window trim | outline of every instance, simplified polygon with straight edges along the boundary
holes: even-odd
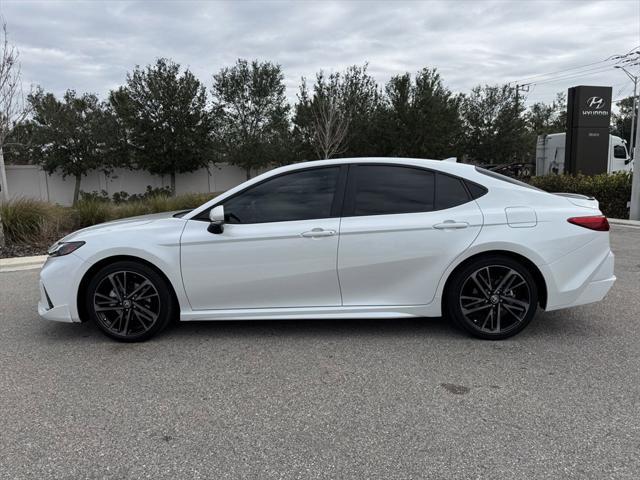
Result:
[[[475,169],[478,173],[499,181],[524,188],[539,191],[544,191],[539,188],[533,186],[521,181],[505,175],[496,172],[492,170],[486,169],[475,165]]]
[[[188,220],[204,221],[209,222],[209,212],[214,208],[220,205],[223,205],[230,200],[239,196],[251,189],[270,181],[283,176],[304,172],[323,169],[338,169],[338,175],[336,183],[336,189],[333,195],[332,203],[329,217],[323,217],[319,219],[330,218],[339,218],[342,210],[345,194],[345,189],[349,164],[343,165],[335,164],[333,165],[324,165],[298,169],[284,172],[271,176],[253,184],[227,197],[207,208],[194,217]],[[265,223],[283,223],[287,222],[311,220],[312,219],[302,219],[300,220],[270,221],[251,223],[233,224],[236,225],[256,225]]]

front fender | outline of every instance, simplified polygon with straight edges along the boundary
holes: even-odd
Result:
[[[185,222],[178,219],[166,219],[149,224],[135,230],[124,230],[83,235],[81,239],[87,243],[74,253],[83,260],[76,278],[79,278],[76,288],[79,288],[87,273],[98,264],[110,260],[125,257],[142,260],[149,263],[161,271],[169,281],[176,295],[181,311],[190,308],[183,285],[180,269],[180,238]],[[77,301],[71,314],[77,317]]]

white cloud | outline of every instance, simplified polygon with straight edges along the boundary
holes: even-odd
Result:
[[[208,87],[211,82],[211,75],[240,57],[278,62],[283,65],[290,98],[294,98],[301,75],[311,78],[318,69],[340,70],[352,64],[369,62],[371,71],[382,85],[392,75],[416,71],[425,66],[438,68],[451,90],[465,92],[478,83],[500,83],[597,61],[616,53],[623,53],[640,43],[640,2],[633,0],[591,2],[512,1],[312,2],[256,1],[226,2],[105,2],[5,1],[0,6],[12,38],[20,50],[25,81],[59,94],[68,88],[94,92],[104,97],[109,89],[123,83],[126,75],[136,64],[145,65],[160,56],[169,57],[193,70]],[[528,100],[551,100],[557,91],[565,91],[570,86],[583,83],[613,85],[615,93],[627,90],[628,79],[620,72],[612,69],[595,75],[569,79],[532,87]]]

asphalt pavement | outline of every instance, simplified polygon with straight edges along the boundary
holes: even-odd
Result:
[[[374,479],[417,478],[594,478],[640,478],[640,228],[614,226],[612,236],[618,280],[604,302],[563,311],[539,313],[530,326],[513,339],[496,343],[472,339],[451,327],[445,319],[234,322],[180,324],[144,344],[119,344],[106,338],[90,325],[56,324],[39,319],[36,312],[38,270],[0,273],[0,479],[150,478],[155,479],[295,478]]]

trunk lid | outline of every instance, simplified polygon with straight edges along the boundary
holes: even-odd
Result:
[[[577,206],[588,208],[595,210],[599,210],[599,202],[594,197],[573,193],[554,192],[553,195],[554,195],[566,198],[569,202]]]

